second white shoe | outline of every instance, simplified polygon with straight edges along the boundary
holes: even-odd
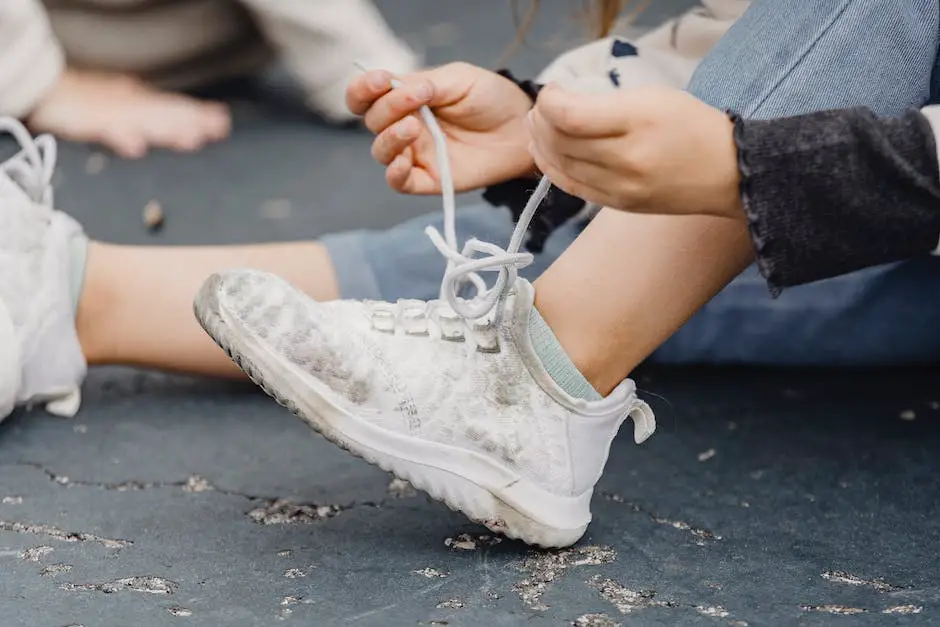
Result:
[[[62,415],[72,415],[78,410],[80,402],[80,386],[87,368],[76,333],[70,291],[71,264],[70,245],[76,241],[85,242],[81,227],[70,217],[52,208],[51,178],[55,163],[55,143],[51,137],[32,138],[18,121],[0,117],[0,131],[11,133],[23,148],[16,156],[0,164],[0,421],[18,405],[44,403],[50,412]]]

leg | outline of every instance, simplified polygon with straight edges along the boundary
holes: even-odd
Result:
[[[680,327],[689,317],[746,267],[754,255],[747,230],[737,222],[709,217],[676,218],[669,216],[646,216],[603,210],[592,222],[580,237],[536,282],[536,306],[575,365],[601,394],[608,394],[645,358]]]
[[[653,361],[665,363],[711,363],[724,364],[877,366],[935,363],[940,359],[940,339],[936,332],[940,322],[940,305],[935,297],[940,289],[940,259],[931,257],[866,270],[785,291],[778,299],[770,298],[764,281],[753,266],[735,279],[652,355]]]
[[[140,247],[118,246],[91,242],[88,249],[84,284],[78,306],[76,325],[82,349],[89,365],[122,364],[207,375],[230,376],[238,374],[230,359],[218,349],[198,326],[192,314],[192,300],[200,284],[212,273],[231,267],[249,266],[277,272],[315,298],[329,300],[339,295],[329,257],[321,244],[309,243],[208,247]]]
[[[860,0],[829,0],[807,3],[800,0],[753,0],[748,10],[701,62],[690,82],[689,91],[713,106],[731,109],[745,117],[763,118],[790,115],[821,109],[866,106],[879,114],[890,115],[923,105],[931,99],[933,71],[937,59],[940,6],[931,0],[890,0],[875,2]]]

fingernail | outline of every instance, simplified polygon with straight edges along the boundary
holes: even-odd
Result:
[[[422,83],[418,85],[414,93],[417,98],[421,101],[429,101],[433,95],[433,91],[431,85],[427,83]]]
[[[405,119],[393,127],[392,132],[395,137],[399,139],[409,139],[414,133],[413,124],[410,119]]]
[[[386,76],[381,72],[371,72],[368,79],[369,86],[377,90],[389,87],[389,82]]]

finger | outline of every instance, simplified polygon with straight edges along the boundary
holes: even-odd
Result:
[[[403,84],[375,101],[365,114],[364,123],[373,133],[378,133],[405,117],[416,113],[423,106],[431,102],[434,95],[434,86],[428,79],[422,79],[416,82]]]
[[[570,92],[555,84],[550,84],[541,90],[534,107],[538,110],[543,118],[559,132],[574,137],[610,137],[623,134],[628,131],[628,110],[624,111],[624,100],[619,92],[589,93]]]
[[[609,205],[609,199],[604,193],[593,187],[578,176],[582,173],[576,170],[573,173],[566,163],[546,158],[533,143],[530,147],[530,152],[539,170],[551,180],[553,185],[571,195],[586,201],[602,205]]]
[[[411,149],[395,158],[386,170],[386,181],[392,189],[402,193],[418,195],[440,194],[440,186],[437,180],[430,175],[427,171],[414,166]]]
[[[384,70],[373,70],[365,73],[351,80],[346,90],[346,105],[351,112],[356,115],[362,115],[382,96],[392,90],[392,75]]]
[[[553,156],[555,161],[564,158],[589,163],[599,167],[604,167],[617,162],[624,148],[624,138],[622,134],[612,137],[588,138],[576,137],[562,133],[550,122],[546,119],[542,111],[533,109],[529,114],[530,136],[542,154],[549,157]]]
[[[411,150],[407,150],[396,156],[388,165],[386,169],[386,181],[390,188],[396,191],[404,193],[406,184],[413,166],[412,154]]]
[[[377,135],[372,145],[371,152],[374,159],[384,165],[388,165],[418,138],[423,128],[421,123],[413,117],[408,116]]]

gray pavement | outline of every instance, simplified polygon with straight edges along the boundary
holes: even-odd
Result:
[[[937,488],[940,400],[937,371],[870,372],[644,369],[638,381],[657,408],[661,429],[644,447],[619,438],[594,503],[595,520],[583,542],[572,550],[540,554],[498,538],[331,446],[252,387],[103,367],[89,375],[84,406],[78,417],[65,421],[38,411],[20,412],[0,427],[0,627],[107,627],[303,625],[584,625],[804,625],[933,624],[940,613]],[[369,161],[367,135],[318,125],[269,89],[236,92],[237,130],[232,141],[189,158],[157,153],[140,163],[103,162],[87,146],[62,146],[59,204],[80,218],[94,237],[129,243],[224,243],[287,239],[366,225],[381,227],[438,207],[436,199],[401,198],[384,189],[380,169]],[[394,26],[424,47],[433,62],[460,58],[491,65],[513,33],[506,2],[382,1]],[[551,4],[513,66],[530,72],[577,34],[561,2]],[[155,236],[143,229],[139,211],[152,198],[163,203],[167,228]]]

